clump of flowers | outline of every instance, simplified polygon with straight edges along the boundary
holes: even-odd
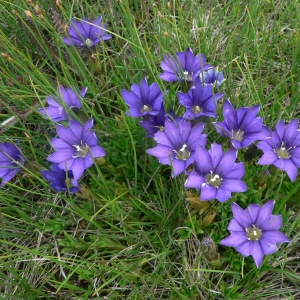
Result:
[[[295,181],[297,176],[298,170],[300,166],[300,133],[298,130],[298,119],[293,119],[287,126],[283,121],[279,121],[276,127],[274,132],[272,132],[272,136],[269,140],[258,142],[257,147],[265,152],[258,162],[258,164],[263,165],[273,165],[282,170],[286,171],[291,181]]]
[[[6,143],[0,143],[0,178],[2,178],[1,182],[0,187],[2,187],[16,175],[22,168],[25,162],[25,159],[21,151],[21,147],[9,142],[4,142]]]
[[[39,108],[39,112],[45,116],[50,118],[53,122],[60,122],[66,120],[74,119],[73,115],[65,108],[68,108],[75,113],[76,113],[81,109],[82,105],[80,99],[84,97],[87,91],[87,87],[81,90],[80,94],[80,98],[76,93],[71,87],[65,88],[60,86],[58,90],[58,95],[54,97],[46,96],[46,100],[49,106],[46,108]]]
[[[107,25],[102,22],[102,16],[100,15],[93,21],[89,19],[85,18],[79,21],[72,19],[71,24],[68,32],[69,36],[63,38],[64,42],[69,46],[84,47],[92,47],[102,41],[110,39],[112,36],[107,33]]]
[[[237,203],[232,203],[232,210],[234,218],[229,222],[228,229],[232,235],[220,241],[221,245],[233,247],[245,257],[251,255],[253,258],[258,269],[261,266],[264,255],[272,254],[277,251],[277,243],[288,242],[291,240],[279,230],[282,225],[282,215],[273,215],[272,212],[275,204],[275,200],[270,200],[262,206],[255,204],[250,204],[244,211]]]
[[[147,132],[147,137],[154,137],[156,146],[147,150],[148,154],[157,157],[160,163],[172,166],[172,178],[181,174],[187,177],[184,186],[188,188],[194,188],[201,192],[199,201],[216,200],[220,202],[225,202],[232,197],[232,193],[247,192],[247,185],[242,179],[245,173],[245,166],[243,162],[238,161],[238,151],[260,141],[257,146],[264,151],[263,157],[259,160],[259,164],[273,164],[279,168],[286,170],[291,180],[295,180],[300,161],[300,136],[298,130],[298,120],[293,121],[285,127],[283,121],[279,122],[274,133],[263,124],[263,118],[258,116],[260,105],[235,109],[229,100],[225,100],[223,107],[223,122],[218,121],[213,124],[219,134],[230,140],[225,151],[220,144],[214,142],[209,150],[205,149],[207,136],[204,132],[209,125],[204,124],[210,118],[217,118],[217,106],[224,93],[215,91],[225,80],[222,72],[206,62],[205,56],[200,54],[194,55],[191,49],[187,48],[185,52],[178,52],[174,55],[166,54],[160,65],[163,70],[159,77],[168,82],[187,82],[189,90],[185,92],[177,92],[179,103],[187,109],[182,117],[172,113],[166,114],[165,104],[161,101],[155,102],[151,97],[144,79],[143,85],[133,84],[131,92],[122,89],[121,95],[131,110],[125,114],[136,118],[142,117],[140,124]],[[281,216],[271,214],[275,201],[270,201],[261,207],[256,204],[251,204],[244,212],[236,203],[232,204],[234,218],[230,223],[228,228],[231,232],[231,236],[222,240],[221,245],[234,246],[244,256],[252,255],[258,268],[261,264],[263,256],[277,251],[276,243],[290,241],[287,237],[279,231],[282,221]],[[219,254],[213,240],[209,237],[205,239],[201,245],[203,255],[209,263],[217,265],[221,263]]]

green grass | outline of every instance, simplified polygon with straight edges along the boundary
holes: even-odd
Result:
[[[151,139],[147,139],[137,120],[125,116],[127,107],[120,95],[121,88],[128,89],[146,75],[149,82],[157,82],[163,90],[169,90],[165,98],[165,108],[180,112],[176,92],[184,87],[163,82],[158,76],[161,72],[159,64],[165,53],[173,54],[191,47],[194,53],[204,53],[209,62],[225,73],[226,81],[220,88],[236,107],[261,104],[260,116],[264,117],[265,124],[273,129],[280,119],[287,121],[299,116],[300,48],[300,5],[298,1],[236,1],[160,1],[112,0],[108,1],[64,0],[60,8],[55,5],[55,1],[42,1],[31,4],[24,0],[0,1],[0,14],[6,17],[0,21],[0,67],[0,122],[15,117],[1,129],[0,142],[15,142],[17,137],[29,164],[0,191],[0,299],[299,299],[299,194],[300,179],[292,183],[283,171],[277,178],[268,178],[265,172],[268,168],[256,165],[257,157],[248,165],[244,179],[248,187],[247,193],[236,194],[226,203],[214,203],[210,210],[216,217],[207,222],[206,211],[193,209],[185,199],[189,196],[183,186],[185,176],[172,179],[170,167],[160,165],[157,160],[144,152],[155,144]],[[77,119],[94,118],[99,143],[107,152],[106,163],[94,164],[80,182],[90,193],[86,198],[66,193],[55,193],[42,178],[39,171],[50,167],[46,159],[53,151],[49,142],[56,134],[55,123],[42,118],[36,109],[45,106],[46,95],[55,95],[58,84],[78,90],[88,86],[83,108]],[[216,243],[228,235],[227,225],[232,216],[230,203],[235,201],[244,208],[251,203],[261,204],[274,197],[276,201],[275,213],[283,215],[283,232],[291,238],[292,242],[283,244],[275,254],[266,256],[262,267],[257,269],[251,257],[243,258],[235,249],[219,246],[222,264],[214,267],[205,260],[200,250],[201,239],[210,235]],[[62,26],[57,21],[57,15],[61,15],[64,24],[69,24],[71,18],[94,18],[101,14],[114,38],[95,47],[95,56],[99,64],[93,64],[84,50],[66,46],[61,38]],[[227,143],[212,128],[209,133],[209,142]],[[38,3],[43,15],[38,15],[33,8]],[[30,11],[33,18],[27,18],[24,11]],[[217,112],[222,116],[222,103]],[[192,191],[194,198],[200,194]]]

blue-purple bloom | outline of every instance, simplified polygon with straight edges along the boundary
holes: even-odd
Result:
[[[222,72],[219,72],[217,68],[212,68],[200,73],[199,77],[201,82],[201,84],[208,85],[206,84],[211,84],[214,86],[218,87],[225,81],[224,76]]]
[[[171,119],[166,119],[164,132],[159,131],[155,134],[154,138],[158,145],[146,151],[149,154],[158,158],[160,163],[166,165],[171,165],[173,169],[172,172],[172,177],[176,176],[184,172],[186,168],[190,166],[195,161],[195,151],[198,145],[202,145],[205,146],[207,136],[202,133],[204,127],[204,123],[199,123],[193,127],[191,123],[181,119],[175,124]]]
[[[160,64],[161,68],[165,71],[159,76],[164,80],[170,82],[185,81],[189,82],[194,81],[199,77],[200,73],[205,71],[213,67],[212,65],[206,64],[206,59],[203,54],[199,54],[195,56],[190,48],[186,48],[188,49],[184,52],[178,52],[173,56],[168,54],[164,55],[164,60]]]
[[[82,106],[80,99],[73,89],[69,86],[66,90],[64,87],[60,86],[58,90],[58,95],[54,97],[46,96],[46,100],[49,106],[46,108],[40,108],[39,111],[42,114],[48,117],[55,122],[61,122],[61,121],[73,119],[73,115],[68,111],[67,107],[74,112],[76,112],[80,110]],[[84,97],[87,91],[87,86],[80,92],[82,98]]]
[[[253,258],[258,269],[261,266],[264,255],[275,253],[278,249],[276,243],[287,242],[291,240],[279,230],[282,225],[282,215],[273,215],[272,212],[275,204],[275,200],[270,200],[262,206],[255,204],[250,204],[244,211],[237,203],[232,203],[232,210],[234,218],[229,222],[228,229],[232,235],[220,241],[220,244],[225,246],[236,247],[236,250],[246,257],[251,255]]]
[[[283,121],[279,121],[276,127],[274,132],[272,132],[272,136],[269,140],[258,142],[257,147],[265,152],[258,162],[258,164],[263,165],[273,165],[282,170],[286,171],[291,181],[295,181],[297,176],[298,169],[300,166],[300,133],[298,130],[298,119],[293,119],[290,123],[286,125]]]
[[[165,121],[168,118],[174,121],[178,121],[182,119],[183,118],[177,117],[176,117],[172,109],[168,111],[170,112],[166,113],[165,110],[164,104],[162,104],[159,114],[155,115],[144,116],[144,117],[143,121],[140,121],[140,125],[145,129],[147,133],[146,137],[150,138],[154,138],[155,133],[159,131],[164,131]]]
[[[217,101],[221,99],[224,95],[224,93],[219,93],[213,94],[213,89],[212,85],[202,86],[200,80],[197,80],[187,94],[182,92],[178,92],[178,96],[180,104],[186,107],[186,111],[184,115],[184,119],[193,119],[202,116],[213,117],[213,118],[217,117],[216,110],[216,105]]]
[[[63,40],[68,46],[87,47],[85,46],[92,47],[97,44],[101,41],[110,39],[112,36],[106,32],[107,25],[102,22],[102,17],[100,14],[95,20],[91,21],[90,19],[84,18],[80,21],[76,21],[75,19],[72,19],[71,25],[69,28],[69,37],[64,37]]]
[[[18,147],[14,144],[12,143],[7,142],[3,143],[0,143],[0,178],[2,178],[2,183],[1,181],[0,187],[2,187],[18,173],[22,168],[25,162],[25,158],[21,152],[21,148],[19,145]]]
[[[139,84],[133,84],[131,87],[131,92],[127,90],[123,89],[121,92],[122,97],[131,110],[125,114],[129,116],[136,118],[147,115],[157,115],[160,113],[163,102],[163,98],[166,92],[163,93],[156,82],[153,83],[149,86],[146,78],[144,77]]]
[[[222,150],[222,146],[216,143],[213,143],[210,150],[206,150],[203,146],[198,146],[196,150],[196,154],[194,166],[194,169],[187,179],[184,186],[187,188],[196,188],[197,190],[201,190],[200,196],[200,200],[204,201],[216,199],[221,202],[227,201],[231,196],[231,192],[245,192],[247,188],[246,184],[240,179],[244,176],[245,170],[244,164],[242,162],[236,163],[237,154],[237,150],[231,149],[224,153]]]
[[[256,117],[260,109],[260,105],[256,105],[251,107],[243,107],[236,110],[233,107],[230,101],[227,99],[224,104],[223,108],[223,112],[224,122],[215,122],[214,124],[216,129],[222,136],[227,137],[231,139],[232,146],[236,149],[246,148],[247,147],[254,142],[258,140],[264,140],[271,137],[272,133],[270,129],[263,125],[263,119],[260,117]]]
[[[51,183],[50,186],[55,190],[59,192],[63,192],[68,190],[71,192],[69,193],[74,193],[78,192],[79,188],[78,181],[74,178],[73,173],[72,171],[65,171],[59,168],[57,164],[53,164],[49,167],[51,171],[47,170],[42,170],[41,173],[44,179]]]
[[[57,164],[59,168],[65,171],[72,171],[75,179],[79,179],[85,170],[91,166],[94,162],[94,158],[105,156],[106,154],[103,148],[98,145],[98,140],[94,131],[91,130],[93,125],[93,119],[90,119],[83,125],[74,120],[69,121],[69,129],[61,125],[57,125],[57,134],[59,138],[55,138],[51,140],[51,145],[55,148],[56,152],[49,156],[47,160]]]

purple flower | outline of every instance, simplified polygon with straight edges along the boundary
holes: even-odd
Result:
[[[195,80],[200,74],[202,72],[212,68],[212,65],[206,64],[206,59],[204,55],[199,54],[195,56],[190,48],[186,48],[188,49],[184,52],[177,52],[176,55],[172,56],[168,54],[164,55],[164,60],[160,64],[161,68],[165,71],[159,76],[164,80],[169,82],[186,81],[190,82]]]
[[[180,118],[175,116],[174,112],[171,109],[166,115],[164,105],[162,104],[159,114],[155,115],[153,115],[145,116],[143,121],[140,121],[140,125],[146,130],[148,139],[149,138],[154,138],[155,133],[159,131],[164,131],[165,121],[168,118],[177,121],[182,119]]]
[[[298,130],[298,119],[293,119],[287,126],[283,121],[279,121],[276,127],[274,132],[272,132],[272,136],[269,140],[258,142],[257,147],[265,152],[258,162],[258,164],[263,165],[270,165],[272,164],[278,168],[286,171],[291,181],[295,181],[297,174],[297,168],[300,167],[300,133]]]
[[[78,122],[73,120],[69,121],[69,129],[61,125],[57,125],[57,133],[59,138],[52,139],[51,144],[55,148],[56,152],[49,156],[47,160],[57,164],[59,168],[65,171],[72,171],[75,179],[79,179],[85,170],[91,166],[94,162],[94,158],[105,156],[106,154],[103,148],[98,145],[98,140],[95,134],[91,129],[93,125],[93,119],[90,119],[83,125]]]
[[[42,170],[41,173],[44,179],[51,183],[50,186],[55,190],[59,192],[63,192],[69,190],[71,194],[72,193],[76,193],[79,189],[78,182],[74,177],[72,171],[65,171],[59,168],[57,164],[53,164],[49,167],[51,171],[46,170]]]
[[[91,47],[98,43],[102,40],[109,40],[112,36],[106,32],[107,25],[104,23],[102,23],[102,17],[101,15],[92,21],[90,19],[84,18],[80,21],[76,21],[75,19],[72,19],[71,25],[69,29],[69,37],[64,37],[63,39],[65,43],[69,46],[74,46],[81,47],[86,46]]]
[[[239,149],[247,147],[255,141],[259,140],[263,140],[269,138],[272,134],[270,129],[263,125],[263,119],[260,117],[256,117],[260,109],[260,105],[256,105],[251,107],[245,107],[235,110],[232,105],[230,101],[227,99],[224,104],[223,109],[224,122],[215,122],[214,126],[221,135],[225,137],[230,137],[232,145],[235,149]]]
[[[212,68],[208,70],[201,73],[200,73],[199,77],[202,84],[207,85],[207,84],[211,84],[217,87],[218,87],[225,81],[224,76],[222,72],[219,72],[217,68]]]
[[[130,111],[126,113],[127,116],[131,116],[136,118],[147,115],[159,115],[163,101],[164,94],[160,89],[156,81],[149,86],[146,78],[144,77],[141,81],[140,85],[138,84],[133,84],[131,87],[131,92],[124,89],[120,92],[126,104],[130,107]]]
[[[262,206],[255,204],[250,204],[244,211],[237,203],[232,203],[232,210],[234,218],[229,222],[228,229],[232,235],[220,241],[220,244],[225,246],[236,247],[236,250],[246,257],[252,255],[253,258],[258,269],[261,266],[264,255],[272,254],[278,250],[276,244],[282,242],[289,242],[290,240],[287,236],[280,232],[279,230],[282,225],[282,215],[272,215],[272,211],[276,200],[270,200]]]
[[[166,119],[165,124],[165,131],[163,132],[159,131],[156,133],[154,138],[157,143],[157,146],[146,151],[149,154],[158,158],[160,163],[166,165],[171,165],[173,168],[172,173],[172,177],[176,176],[185,171],[188,166],[194,162],[195,158],[195,151],[197,146],[201,145],[205,146],[206,142],[206,135],[202,133],[204,127],[204,123],[200,123],[193,127],[192,127],[191,123],[180,119],[176,125],[171,119]]]
[[[245,192],[247,188],[246,184],[241,179],[245,172],[245,168],[243,162],[235,163],[237,156],[237,150],[231,149],[224,153],[223,153],[221,145],[213,143],[210,150],[206,150],[203,146],[197,146],[194,169],[187,179],[184,186],[188,188],[194,188],[201,190],[200,199],[204,201],[216,199],[221,202],[227,201],[231,196],[231,192]]]
[[[184,119],[193,119],[202,116],[213,117],[213,118],[217,117],[216,110],[216,105],[217,101],[221,99],[224,95],[224,93],[219,93],[213,94],[213,89],[212,85],[202,86],[200,80],[196,80],[194,86],[189,90],[187,94],[182,92],[178,92],[178,96],[180,104],[186,107],[186,111],[184,115]]]
[[[12,143],[7,142],[3,143],[0,143],[0,178],[2,178],[2,183],[1,181],[0,187],[2,187],[18,173],[22,168],[25,162],[25,159],[21,152],[21,147],[17,147]]]
[[[74,119],[71,113],[66,110],[66,106],[70,108],[72,111],[76,112],[81,109],[81,103],[77,95],[72,88],[68,87],[66,90],[64,87],[60,86],[58,90],[58,95],[54,99],[48,96],[46,98],[49,107],[45,108],[40,108],[39,111],[42,114],[48,117],[55,122],[60,122],[65,120]],[[87,87],[81,90],[81,97],[84,97],[87,91]]]

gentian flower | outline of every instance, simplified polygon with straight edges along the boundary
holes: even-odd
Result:
[[[64,37],[63,40],[68,46],[87,47],[85,46],[92,47],[97,44],[102,40],[109,40],[112,36],[106,32],[107,25],[102,22],[102,17],[100,14],[95,20],[91,21],[90,19],[84,18],[80,21],[76,21],[75,19],[72,19],[71,25],[69,28],[69,37]]]
[[[206,150],[203,146],[197,146],[194,169],[187,179],[184,186],[187,188],[194,188],[201,190],[200,199],[204,201],[216,199],[221,202],[227,201],[231,196],[231,192],[245,192],[247,188],[246,184],[241,179],[245,172],[245,168],[243,162],[235,163],[237,156],[237,150],[231,149],[224,153],[223,153],[221,145],[213,143],[210,150]]]
[[[230,138],[232,145],[235,149],[239,149],[247,147],[255,141],[260,140],[264,140],[270,137],[272,133],[270,129],[263,125],[263,119],[260,117],[256,117],[260,109],[260,105],[256,105],[251,107],[245,107],[235,110],[232,105],[230,101],[227,99],[224,104],[223,109],[224,122],[215,122],[214,125],[217,130],[222,136]]]
[[[47,160],[58,165],[59,168],[65,171],[72,171],[75,179],[79,179],[85,170],[91,166],[94,162],[94,158],[105,156],[106,154],[103,148],[98,145],[98,140],[95,134],[91,129],[93,125],[93,119],[90,119],[83,125],[74,120],[69,121],[69,129],[61,125],[57,125],[57,133],[59,138],[55,138],[51,140],[51,145],[55,148],[56,152],[49,156]]]
[[[130,111],[126,113],[127,116],[131,116],[136,118],[147,115],[159,115],[163,101],[164,94],[160,89],[156,81],[149,86],[146,78],[144,77],[141,81],[140,85],[138,84],[133,84],[131,87],[131,92],[124,89],[121,92],[122,97],[128,106],[130,107]]]
[[[263,165],[273,165],[282,170],[286,171],[291,181],[295,181],[297,176],[297,170],[300,166],[300,133],[298,130],[298,119],[293,119],[287,126],[283,121],[279,121],[276,127],[274,132],[272,132],[272,136],[269,140],[258,142],[257,147],[265,152],[258,162],[258,164]]]
[[[162,104],[159,114],[155,115],[143,116],[144,120],[140,121],[140,125],[145,129],[147,133],[146,137],[150,138],[154,138],[155,133],[159,131],[164,131],[165,121],[165,120],[169,118],[169,119],[177,121],[181,120],[183,118],[176,117],[172,109],[168,111],[170,112],[166,113],[165,110],[164,104]]]
[[[216,105],[217,101],[221,99],[224,95],[224,93],[219,93],[213,94],[213,89],[212,85],[202,86],[200,80],[198,79],[186,95],[184,92],[178,92],[178,96],[180,104],[186,107],[186,111],[184,115],[184,119],[193,119],[202,116],[213,117],[213,118],[217,117],[216,110]]]
[[[211,84],[214,86],[218,87],[225,81],[224,76],[222,72],[219,72],[217,68],[212,68],[200,73],[199,77],[201,82],[201,84],[208,85],[206,84]]]
[[[41,173],[44,179],[51,183],[50,186],[55,190],[59,192],[63,192],[68,190],[71,192],[69,193],[74,193],[78,192],[79,188],[77,179],[74,178],[73,173],[72,171],[65,171],[59,168],[57,164],[53,164],[49,167],[51,171],[46,170],[42,170]]]
[[[160,64],[161,68],[165,71],[159,76],[164,80],[170,82],[184,81],[191,82],[195,80],[199,76],[201,72],[205,71],[213,67],[212,65],[206,64],[206,59],[203,54],[199,54],[195,56],[190,48],[186,48],[188,49],[184,52],[177,52],[176,55],[172,56],[168,54],[164,55],[164,60]]]
[[[191,123],[181,119],[176,125],[171,119],[166,119],[164,132],[158,131],[154,136],[155,141],[157,142],[157,146],[146,151],[149,154],[158,158],[160,163],[166,165],[171,165],[173,168],[172,173],[172,177],[176,176],[185,171],[186,168],[194,162],[195,158],[195,151],[197,146],[201,145],[205,146],[206,142],[206,135],[202,133],[204,127],[204,123],[198,123],[196,126],[192,127]]]
[[[22,168],[25,162],[25,158],[21,152],[21,150],[20,146],[16,147],[13,143],[6,142],[4,143],[0,143],[0,178],[2,178],[2,183],[1,181],[0,187],[2,187],[18,173]]]
[[[48,102],[49,107],[45,108],[40,108],[39,111],[42,114],[48,117],[55,122],[60,122],[66,120],[73,119],[73,116],[67,111],[65,107],[69,107],[72,111],[76,112],[80,110],[82,106],[80,101],[77,95],[72,88],[68,87],[66,90],[64,87],[60,86],[58,90],[59,95],[53,98],[48,96],[46,98],[47,104]],[[83,89],[80,94],[83,99],[87,91],[87,87]],[[63,105],[64,102],[65,108]]]
[[[270,200],[262,206],[255,204],[250,204],[244,211],[237,203],[232,203],[232,210],[234,218],[229,222],[228,229],[232,235],[220,241],[220,244],[225,246],[236,247],[236,250],[246,257],[251,255],[253,258],[258,269],[261,266],[264,254],[265,255],[271,254],[277,251],[277,243],[285,242],[289,242],[290,240],[287,236],[280,232],[279,230],[282,225],[282,215],[272,215],[272,211],[276,200]]]

